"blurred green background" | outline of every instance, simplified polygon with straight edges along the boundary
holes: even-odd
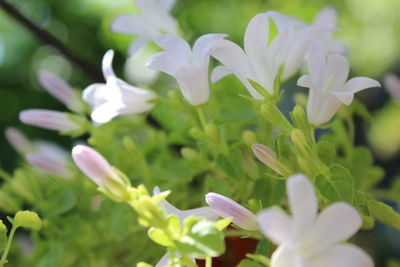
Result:
[[[311,22],[320,9],[329,5],[337,8],[341,27],[335,35],[350,47],[349,57],[352,68],[352,75],[368,76],[381,81],[386,73],[400,73],[400,0],[339,0],[335,1],[317,0],[292,0],[288,1],[276,0],[178,0],[173,12],[185,33],[188,40],[193,40],[203,34],[213,32],[228,33],[233,41],[242,45],[244,31],[249,21],[254,15],[269,10],[275,10]],[[11,171],[18,162],[16,154],[7,143],[3,134],[5,127],[14,126],[24,131],[28,136],[52,140],[68,146],[72,141],[66,137],[61,137],[52,132],[22,125],[18,119],[19,111],[29,108],[45,108],[59,110],[66,110],[63,106],[44,91],[37,82],[37,74],[39,70],[48,70],[61,76],[76,88],[82,89],[94,82],[103,82],[94,79],[83,70],[60,54],[58,50],[49,44],[41,41],[28,29],[19,23],[0,7],[0,135],[0,160],[1,168]],[[136,12],[134,0],[8,0],[10,4],[26,17],[61,41],[68,48],[94,66],[90,71],[99,73],[102,56],[109,49],[114,49],[117,53],[114,64],[117,73],[129,80],[140,70],[140,66],[126,63],[128,46],[133,38],[109,32],[109,26],[113,18],[123,13]],[[381,108],[390,98],[383,88],[367,90],[358,95],[371,111]],[[399,156],[388,159],[383,159],[378,162],[386,168],[388,177],[392,177],[399,172]],[[362,144],[366,143],[365,132],[360,125],[357,143]],[[394,248],[400,250],[398,242],[389,238],[393,233],[383,229],[386,235]],[[392,257],[395,253],[391,251],[386,257]],[[382,243],[382,251],[386,244]],[[289,87],[296,83],[290,82]]]

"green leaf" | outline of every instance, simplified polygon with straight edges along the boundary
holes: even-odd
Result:
[[[178,250],[181,252],[199,259],[203,259],[207,257],[215,257],[220,255],[224,252],[225,248],[224,237],[223,233],[218,230],[213,222],[196,217],[189,216],[191,217],[186,218],[184,222],[184,236],[179,239],[176,243]]]
[[[241,261],[237,266],[238,267],[262,267],[262,265],[258,263],[248,259],[245,259]]]
[[[322,175],[318,175],[315,179],[315,185],[318,189],[321,195],[330,203],[340,201],[344,201],[351,204],[353,203],[354,195],[354,181],[352,176],[349,171],[349,170],[339,165],[333,165],[329,170],[329,172],[326,176]]]
[[[37,213],[30,211],[18,211],[14,218],[14,226],[17,227],[22,227],[27,229],[31,229],[37,231],[41,229],[42,227],[42,222],[40,218]]]
[[[275,205],[279,205],[284,198],[285,196],[285,183],[283,180],[279,180],[270,178],[266,179],[259,179],[256,183],[254,187],[254,197],[259,200],[261,200],[261,202],[264,208],[271,207],[269,206]]]
[[[243,158],[242,154],[238,148],[232,148],[229,152],[229,157],[226,157],[226,156],[222,154],[218,155],[216,162],[219,168],[228,176],[233,179],[239,180],[244,178],[244,167]]]
[[[319,141],[317,144],[317,152],[318,156],[323,162],[329,166],[333,163],[334,159],[335,159],[336,153],[335,145],[329,142],[325,141]]]
[[[150,228],[148,232],[148,234],[151,240],[152,240],[158,244],[167,247],[169,247],[174,245],[172,240],[166,235],[162,229],[156,228]]]
[[[398,230],[400,230],[400,214],[393,209],[393,208],[386,204],[385,203],[373,200],[370,200],[368,205],[371,215],[379,221],[392,227]]]

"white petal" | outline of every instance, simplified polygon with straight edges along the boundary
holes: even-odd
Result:
[[[210,208],[208,207],[200,207],[202,208],[198,208],[186,210],[182,211],[183,214],[185,218],[189,216],[195,216],[205,218],[208,220],[212,221],[216,221],[219,216]]]
[[[294,225],[296,234],[305,234],[308,229],[312,226],[315,220],[318,208],[318,204],[314,189],[312,184],[307,177],[301,174],[297,174],[290,177],[287,182],[287,191],[290,208],[293,215]]]
[[[292,227],[292,222],[290,217],[284,212],[280,209],[275,207],[262,211],[259,215],[258,213],[258,218],[259,226],[264,235],[277,244],[282,244],[289,241],[291,239]]]
[[[324,93],[319,90],[311,88],[309,92],[309,97],[307,105],[307,115],[309,122],[316,126],[321,125],[331,120],[334,115],[339,108],[341,104],[337,97],[331,94]]]
[[[152,36],[158,33],[157,29],[152,25],[147,22],[142,16],[131,14],[123,14],[112,21],[110,28],[111,31],[116,33],[136,35],[145,36]]]
[[[113,103],[107,103],[107,102],[103,104],[95,107],[92,112],[91,115],[92,120],[98,124],[102,124],[107,122],[109,121],[118,115],[119,115],[118,110],[123,106],[117,106]]]
[[[177,24],[174,18],[169,14],[169,10],[166,10],[164,5],[158,1],[152,0],[136,0],[136,4],[142,13],[144,18],[146,22],[152,25],[163,32],[167,33],[178,34]]]
[[[314,25],[323,27],[332,26],[332,25],[335,26],[336,25],[337,15],[336,9],[333,7],[329,6],[324,8],[317,14],[317,15],[314,21]]]
[[[346,105],[350,105],[352,102],[354,98],[354,94],[353,92],[341,91],[335,91],[337,92],[332,92],[333,95],[337,97],[340,101]]]
[[[161,52],[154,55],[150,58],[146,64],[147,68],[158,70],[166,73],[172,76],[174,76],[179,67],[180,67],[179,64],[174,56],[166,52]]]
[[[151,38],[147,37],[139,36],[141,37],[136,38],[130,45],[128,49],[128,52],[129,56],[132,56],[136,54],[140,49],[148,44],[151,40]]]
[[[303,75],[298,79],[297,84],[299,86],[309,88],[312,86],[312,82],[309,75]]]
[[[271,267],[309,267],[304,265],[303,265],[301,260],[298,254],[292,249],[288,247],[283,246],[279,246],[274,252],[272,255],[271,260]]]
[[[327,52],[325,48],[322,44],[321,42],[317,41],[312,45],[308,51],[307,64],[308,62],[308,70],[310,74],[312,80],[315,85],[322,86],[323,72],[325,69]]]
[[[357,77],[350,79],[345,85],[345,90],[348,91],[355,93],[368,88],[375,87],[381,87],[380,83],[377,81],[373,79],[365,77]]]
[[[345,84],[349,74],[349,64],[348,60],[344,56],[336,54],[332,55],[329,55],[327,60],[327,64],[325,70],[323,82],[325,88],[327,85],[331,90],[335,91],[341,89],[344,85]]]
[[[182,94],[187,101],[192,105],[196,106],[201,105],[207,102],[209,98],[210,94],[209,84],[208,77],[208,64],[201,68],[195,67],[188,65],[177,70],[175,77],[180,87]]]
[[[121,80],[118,80],[118,84],[119,88],[120,98],[116,101],[118,106],[120,105],[119,102],[122,102],[124,104],[118,110],[118,114],[130,114],[141,113],[149,110],[153,108],[154,104],[148,102],[151,100],[156,98],[157,96],[153,91],[142,89],[131,85]]]
[[[108,50],[103,57],[102,64],[102,68],[103,74],[107,82],[110,79],[115,79],[116,77],[116,76],[112,68],[112,63],[114,55],[114,51],[112,50]]]
[[[218,40],[214,42],[214,47],[212,51],[211,55],[227,67],[231,69],[235,73],[239,73],[246,77],[247,77],[249,72],[248,69],[248,63],[246,55],[240,47],[234,43],[230,41],[226,40]]]
[[[154,40],[157,44],[167,52],[172,54],[180,65],[182,65],[189,61],[191,59],[192,55],[191,49],[188,43],[183,39],[177,36],[170,34],[164,34],[155,37]]]
[[[228,75],[229,75],[233,74],[232,70],[224,66],[218,66],[214,68],[211,75],[211,79],[212,83],[216,83],[217,82],[221,79]]]
[[[344,244],[342,245],[337,245],[330,248],[316,257],[315,257],[308,262],[314,267],[374,267],[374,263],[369,255],[361,249],[353,245],[349,244]]]
[[[326,247],[339,242],[344,241],[348,239],[356,233],[360,228],[362,224],[362,220],[356,209],[346,203],[335,203],[330,206],[321,212],[318,217],[316,221],[314,229],[318,239],[317,246],[322,247]]]
[[[176,2],[176,0],[160,0],[160,3],[166,11],[170,11],[172,9]]]
[[[159,261],[155,266],[156,267],[163,267],[168,266],[169,260],[169,258],[170,254],[168,253],[166,253]]]
[[[192,61],[195,66],[200,66],[205,63],[206,60],[209,56],[213,47],[214,40],[215,41],[227,37],[227,34],[206,34],[197,39],[193,46],[193,52]]]
[[[102,104],[102,103],[106,102],[112,92],[107,88],[106,84],[101,83],[97,83],[89,86],[83,90],[82,97],[91,107]]]

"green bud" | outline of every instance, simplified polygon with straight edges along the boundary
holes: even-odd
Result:
[[[207,137],[204,132],[197,127],[194,127],[189,130],[189,135],[196,140],[201,141],[206,141],[207,139]]]
[[[251,145],[258,143],[257,138],[257,137],[253,131],[252,131],[247,130],[242,133],[242,138],[247,147],[250,148],[253,146]]]
[[[295,130],[291,131],[291,138],[294,144],[300,153],[300,156],[302,156],[306,158],[312,158],[313,156],[313,151],[306,139],[306,138],[303,132],[299,129],[293,129]]]
[[[205,125],[205,133],[208,139],[214,143],[217,144],[220,142],[219,130],[217,126],[213,124],[209,124]]]
[[[14,218],[14,226],[17,227],[22,227],[27,229],[31,229],[36,231],[40,230],[42,226],[42,222],[40,218],[37,213],[30,211],[18,211]]]
[[[289,133],[292,131],[293,127],[287,119],[275,105],[269,104],[264,104],[262,105],[261,106],[260,113],[263,118],[269,122],[275,127],[279,129],[283,132],[285,133]]]
[[[191,148],[185,147],[183,148],[182,148],[180,152],[181,152],[182,157],[190,161],[197,161],[201,158],[199,153],[193,149]]]
[[[294,96],[294,103],[295,101],[296,105],[299,105],[303,107],[306,107],[308,99],[307,95],[303,93],[296,93]]]
[[[302,130],[304,131],[302,132],[310,133],[311,131],[311,127],[308,121],[304,108],[299,105],[296,105],[291,113],[291,117],[293,122],[295,126],[296,127]]]

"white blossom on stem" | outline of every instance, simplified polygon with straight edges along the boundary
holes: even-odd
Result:
[[[221,195],[216,193],[210,193],[206,194],[205,198],[207,203],[212,209],[216,213],[220,216],[224,218],[228,218],[232,217],[232,222],[243,229],[251,231],[255,231],[259,229],[256,215],[255,215],[250,211],[236,202],[227,197]]]
[[[355,245],[342,243],[355,234],[360,228],[362,224],[362,220],[356,209],[346,203],[335,203],[325,209],[318,216],[318,204],[315,192],[311,183],[308,178],[303,175],[299,174],[289,178],[287,182],[287,188],[288,200],[292,215],[291,216],[279,208],[274,207],[263,211],[257,216],[262,233],[278,246],[271,258],[271,267],[301,267],[305,266],[316,267],[374,267],[373,262],[369,255]]]
[[[137,6],[141,13],[142,14],[124,14],[114,19],[111,25],[111,31],[118,33],[132,35],[136,36],[136,38],[129,48],[129,54],[133,55],[141,48],[146,45],[156,37],[161,34],[168,33],[178,35],[178,25],[175,19],[169,14],[174,5],[177,0],[136,0]]]
[[[327,55],[326,49],[322,46],[320,42],[316,42],[311,48],[308,55],[308,68],[309,74],[301,76],[297,83],[300,86],[309,88],[309,98],[307,106],[307,110],[308,120],[313,124],[317,126],[328,122],[334,115],[339,108],[341,104],[350,105],[354,98],[354,94],[367,88],[376,87],[380,87],[380,83],[370,78],[364,77],[356,77],[347,81],[349,73],[349,62],[344,56],[336,54]]]
[[[64,104],[71,110],[80,113],[84,112],[85,108],[84,104],[81,98],[65,81],[53,74],[45,71],[40,71],[38,77],[40,83],[47,92]]]
[[[167,200],[163,199],[158,205],[168,214],[175,214],[179,219],[182,226],[184,221],[187,217],[192,216],[201,217],[211,221],[215,221],[218,216],[212,209],[208,207],[204,207],[186,210],[182,210],[178,209],[168,202]],[[166,253],[154,267],[162,267],[167,266],[170,254]],[[155,187],[152,194],[157,195],[161,193],[159,187]],[[195,262],[195,258],[189,258],[194,262]]]
[[[261,86],[270,94],[274,94],[274,82],[276,78],[280,67],[283,67],[281,80],[285,80],[297,72],[302,63],[308,48],[316,37],[330,29],[325,27],[317,27],[306,24],[297,19],[289,17],[274,11],[270,11],[255,16],[249,23],[246,30],[244,40],[244,50],[234,43],[227,40],[220,40],[215,43],[211,55],[221,62],[224,66],[219,66],[215,68],[212,74],[212,82],[216,82],[227,75],[232,74],[236,75],[245,86],[254,99],[262,99],[263,97],[248,80],[252,80]],[[279,31],[278,35],[270,42],[270,20],[273,20]]]
[[[88,102],[92,109],[91,117],[95,123],[101,124],[109,121],[116,116],[123,114],[132,114],[145,112],[153,108],[154,104],[148,101],[154,100],[157,96],[154,92],[136,87],[131,85],[116,77],[116,76],[112,68],[112,62],[114,54],[113,50],[110,50],[103,56],[102,69],[107,84],[99,83],[93,84],[87,87],[83,92],[83,99]]]
[[[164,51],[159,53],[150,58],[147,64],[148,67],[154,69],[164,72],[174,77],[177,81],[180,87],[183,96],[190,104],[196,106],[201,105],[207,102],[210,96],[209,81],[209,62],[211,49],[213,48],[213,43],[228,36],[224,34],[207,34],[200,37],[194,44],[192,50],[186,41],[176,35],[166,34],[155,38],[155,42],[166,51]]]

